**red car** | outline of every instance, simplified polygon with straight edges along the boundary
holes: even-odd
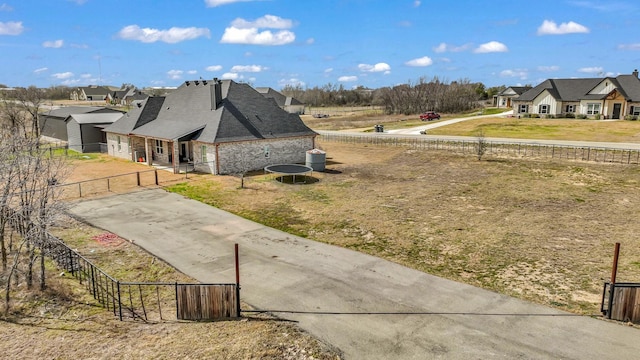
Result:
[[[420,118],[423,121],[439,120],[440,119],[440,115],[438,113],[434,112],[426,112],[422,114],[421,113]]]

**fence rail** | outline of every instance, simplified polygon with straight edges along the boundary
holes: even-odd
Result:
[[[632,149],[621,149],[601,147],[557,145],[526,143],[513,143],[484,140],[486,147],[483,156],[549,158],[579,161],[640,165],[640,150]],[[389,136],[376,136],[345,134],[321,134],[318,139],[322,141],[355,144],[368,144],[380,146],[399,147],[406,147],[418,150],[443,150],[457,153],[477,155],[478,151],[479,140],[454,140],[413,137],[409,138]]]
[[[128,319],[148,321],[169,320],[214,320],[240,317],[240,302],[239,283],[207,284],[201,283],[121,282],[68,246],[60,239],[47,232],[44,240],[36,246],[42,249],[44,255],[51,258],[58,266],[68,272],[80,282],[98,303],[110,311],[121,320]],[[7,208],[9,224],[24,237],[29,230],[21,219],[21,214]]]

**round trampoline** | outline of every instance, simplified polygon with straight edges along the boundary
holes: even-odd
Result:
[[[303,176],[306,183],[307,174],[313,172],[313,168],[304,165],[294,164],[276,164],[267,166],[264,169],[265,172],[272,174],[280,175],[280,182],[283,182],[283,178],[286,176],[292,176],[292,183],[296,183],[296,176]]]

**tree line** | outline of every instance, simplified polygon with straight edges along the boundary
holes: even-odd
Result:
[[[39,110],[44,100],[44,92],[34,87],[13,90],[11,98],[0,95],[0,257],[1,261],[0,284],[4,293],[4,313],[9,313],[12,295],[16,289],[23,286],[30,290],[37,284],[40,290],[46,289],[45,266],[45,257],[47,241],[47,230],[62,212],[62,203],[58,201],[61,189],[55,186],[66,177],[69,168],[64,157],[51,156],[50,151],[40,141],[38,119]]]
[[[351,89],[347,89],[342,85],[328,84],[321,87],[304,88],[299,85],[288,85],[282,88],[281,92],[286,96],[290,96],[311,107],[350,106],[382,106],[387,114],[415,114],[427,111],[434,111],[446,113],[457,113],[472,110],[483,106],[482,101],[490,99],[505,88],[505,86],[487,88],[481,83],[473,83],[466,79],[449,82],[436,77],[429,79],[422,77],[416,81],[389,87],[370,89],[361,86]]]

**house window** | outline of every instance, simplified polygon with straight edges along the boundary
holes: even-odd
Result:
[[[159,140],[155,140],[155,148],[156,154],[163,154],[164,150],[163,143],[163,141]]]
[[[122,149],[121,138],[120,136],[117,136],[117,144],[118,152],[121,152]]]
[[[131,154],[132,150],[132,140],[129,136],[128,141],[128,153]]]
[[[631,115],[639,116],[640,114],[640,106],[631,106]]]
[[[540,106],[539,104],[539,111],[537,111],[541,114],[548,114],[549,112],[550,106],[545,104],[541,104]]]
[[[521,104],[520,106],[519,104],[519,108],[518,112],[521,113],[527,113],[528,111],[528,105],[525,104]]]
[[[595,115],[600,113],[600,109],[601,105],[600,103],[588,103],[587,106],[587,114],[590,115]]]
[[[202,145],[201,148],[201,159],[203,163],[206,163],[207,161],[207,147],[206,145]]]
[[[506,105],[506,99],[502,98],[501,101],[501,105],[504,106]]]
[[[569,113],[575,113],[575,105],[567,105],[566,107],[566,111],[564,112]]]

